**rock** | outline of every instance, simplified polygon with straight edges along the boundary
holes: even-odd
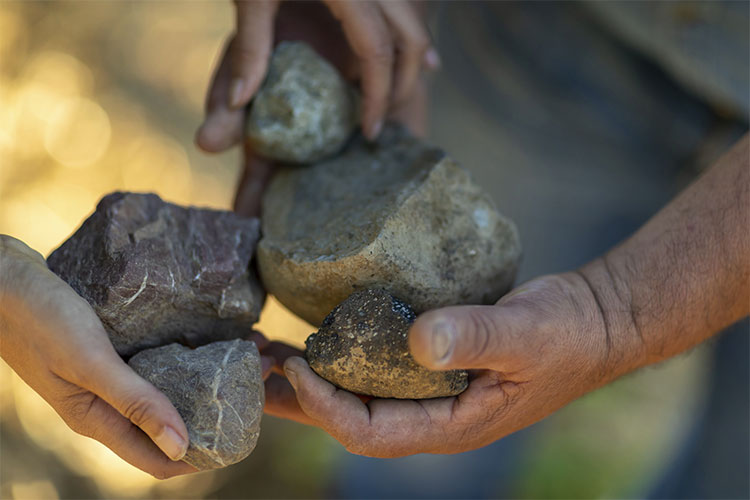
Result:
[[[284,162],[299,163],[315,162],[339,152],[357,125],[357,109],[354,91],[333,66],[303,42],[283,42],[277,46],[271,58],[266,78],[251,104],[246,123],[246,136],[255,151],[268,158]]]
[[[457,304],[490,304],[498,300],[512,285],[521,254],[518,232],[512,221],[498,213],[490,197],[471,180],[469,173],[441,151],[411,136],[400,126],[388,125],[374,145],[359,137],[339,157],[302,169],[285,168],[278,171],[263,198],[263,235],[258,248],[259,271],[266,289],[290,310],[312,324],[319,325],[329,311],[355,291],[370,288],[382,288],[410,304],[419,313],[432,308]]]
[[[49,267],[90,303],[102,321],[117,352],[123,356],[129,356],[142,349],[178,342],[194,346],[217,340],[238,338],[247,334],[258,319],[265,295],[249,265],[259,236],[258,219],[240,217],[232,212],[180,207],[163,201],[155,194],[114,193],[102,198],[95,211],[70,238],[51,254],[48,260]]]
[[[306,339],[306,356],[311,368],[322,377],[339,387],[355,393],[383,398],[418,399],[452,396],[461,393],[468,385],[468,373],[462,370],[444,371],[431,371],[415,362],[408,349],[408,330],[416,318],[416,314],[407,304],[379,289],[356,292],[335,308],[325,319],[319,331]]]
[[[184,461],[201,470],[211,469],[227,466],[242,460],[252,452],[258,439],[265,397],[260,357],[258,350],[254,342],[238,339],[211,343],[193,350],[178,344],[174,344],[142,351],[131,358],[128,363],[136,372],[166,394],[180,414],[188,429],[190,443]]]

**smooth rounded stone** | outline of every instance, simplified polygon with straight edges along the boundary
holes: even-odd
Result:
[[[184,207],[164,202],[155,194],[118,193],[109,194],[101,200],[95,211],[70,238],[48,257],[48,266],[90,303],[102,321],[117,352],[127,357],[143,349],[178,342],[192,346],[246,336],[259,316],[266,295],[250,265],[259,235],[259,219],[240,217],[232,212]]]
[[[469,173],[441,151],[415,138],[400,126],[388,125],[374,145],[358,136],[341,156],[303,169],[280,169],[264,195],[262,224],[264,233],[258,247],[258,267],[264,286],[287,308],[313,325],[319,325],[330,311],[354,291],[370,288],[382,288],[407,302],[419,313],[438,307],[460,304],[492,304],[512,287],[521,254],[519,235],[513,222],[499,213],[490,197],[471,179]]]
[[[306,339],[306,356],[311,368],[322,377],[339,387],[355,393],[383,398],[422,399],[457,395],[468,387],[468,374],[465,370],[432,371],[416,363],[408,349],[408,331],[417,316],[408,305],[380,289],[357,291],[334,309],[325,319],[319,331]]]
[[[183,460],[201,470],[213,469],[230,465],[246,458],[254,449],[258,439],[265,398],[260,355],[254,342],[238,339],[211,343],[193,350],[187,347],[177,344],[141,351],[130,359],[128,363],[137,373],[149,381],[168,397],[180,414],[187,427],[189,436],[189,447]]]
[[[357,125],[357,109],[355,93],[334,67],[303,42],[283,42],[276,47],[271,58],[267,75],[265,80],[251,103],[246,124],[246,136],[253,149],[267,158],[290,163],[306,163],[318,161],[339,152]]]

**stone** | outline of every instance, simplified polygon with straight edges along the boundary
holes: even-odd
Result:
[[[408,330],[417,317],[410,306],[381,289],[370,289],[356,292],[335,308],[325,319],[320,329],[306,340],[306,356],[311,368],[319,375],[339,387],[352,392],[381,398],[420,399],[453,396],[465,390],[468,385],[468,374],[465,370],[432,371],[416,363],[408,349]]]
[[[271,58],[266,78],[250,105],[246,123],[246,139],[255,151],[268,158],[282,162],[297,163],[315,162],[339,152],[356,127],[358,111],[355,92],[334,67],[303,42],[283,42],[276,47]]]
[[[168,397],[180,414],[187,427],[189,436],[189,447],[183,460],[201,470],[224,467],[240,461],[247,457],[255,447],[259,434],[265,398],[260,356],[254,341],[236,340],[215,342],[193,349],[177,344],[144,350],[133,356],[128,363],[136,372],[150,382]]]
[[[91,304],[101,320],[117,352],[126,357],[146,348],[177,342],[191,346],[246,336],[258,319],[265,295],[254,270],[250,267],[259,235],[259,221],[254,218],[245,218],[227,211],[182,207],[162,201],[156,194],[117,193],[104,196],[94,212],[71,237],[48,257],[48,266]]]
[[[468,172],[439,149],[426,144],[398,125],[387,125],[376,143],[369,143],[361,136],[357,137],[340,156],[303,169],[285,168],[278,170],[263,198],[263,235],[258,247],[258,267],[264,286],[287,308],[313,325],[319,325],[329,312],[354,291],[371,288],[382,288],[410,304],[417,313],[448,305],[494,303],[512,286],[521,254],[519,235],[513,222],[499,213],[490,197],[472,180]]]

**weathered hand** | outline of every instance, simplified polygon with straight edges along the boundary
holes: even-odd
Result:
[[[615,349],[619,344],[608,338],[602,314],[585,274],[569,273],[536,279],[514,290],[493,306],[469,306],[444,308],[420,315],[410,331],[410,350],[418,362],[432,369],[471,369],[472,377],[468,389],[456,397],[421,400],[372,399],[366,402],[354,394],[338,389],[315,374],[301,357],[288,358],[284,366],[288,379],[295,387],[300,407],[308,417],[342,443],[351,452],[374,457],[395,457],[419,453],[455,453],[475,449],[540,420],[581,395],[609,381],[615,372],[611,367],[616,360]]]
[[[421,68],[435,69],[440,65],[437,53],[430,45],[425,27],[411,4],[400,1],[354,1],[299,2],[274,0],[251,1],[237,0],[237,31],[227,42],[212,80],[206,100],[206,118],[196,134],[196,144],[207,152],[220,152],[242,142],[246,106],[264,79],[273,43],[284,40],[303,40],[309,43],[351,80],[360,80],[363,92],[362,125],[370,138],[376,136],[386,115],[407,125],[413,132],[422,135],[425,129],[425,88],[419,76]],[[245,146],[243,172],[235,198],[235,210],[244,215],[258,215],[260,208],[260,196],[270,177],[272,169],[271,163]]]
[[[289,381],[295,388],[300,409],[312,420],[344,444],[351,452],[382,457],[393,457],[423,452],[452,453],[477,448],[540,420],[585,393],[639,367],[664,360],[690,348],[750,313],[750,243],[749,222],[750,190],[750,136],[745,136],[703,175],[627,240],[575,272],[538,278],[509,293],[493,306],[450,307],[421,314],[409,332],[409,348],[418,362],[431,369],[471,368],[473,377],[467,390],[457,397],[415,401],[373,399],[366,402],[316,376],[302,358],[291,357],[283,364]]]
[[[65,283],[48,269],[42,256],[18,240],[0,234],[0,355],[28,385],[42,396],[75,432],[99,440],[129,463],[159,478],[165,478],[196,471],[193,467],[180,461],[188,446],[188,434],[181,417],[165,395],[139,376],[117,355],[100,321],[90,306]]]

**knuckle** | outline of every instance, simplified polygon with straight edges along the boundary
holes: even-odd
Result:
[[[367,47],[365,52],[364,59],[369,62],[377,65],[390,66],[393,60],[393,47],[390,41],[386,39],[382,39],[371,43]]]
[[[417,56],[421,57],[429,48],[431,44],[430,40],[424,33],[420,33],[414,35],[407,39],[405,44],[401,49],[405,52],[411,53]]]
[[[481,308],[472,308],[468,316],[469,322],[470,341],[467,347],[467,354],[470,358],[466,361],[474,361],[484,357],[493,346],[493,340],[496,327],[491,317]]]
[[[132,400],[125,405],[122,414],[135,425],[140,427],[151,419],[153,412],[153,403],[147,399],[140,397]]]
[[[58,404],[58,413],[71,430],[78,434],[88,437],[93,437],[94,431],[90,416],[92,408],[95,402],[96,398],[93,394],[76,396],[66,399]]]
[[[375,446],[373,439],[373,433],[372,428],[368,426],[367,428],[356,431],[344,430],[339,433],[338,439],[344,446],[346,450],[355,455],[368,456],[374,456]]]

